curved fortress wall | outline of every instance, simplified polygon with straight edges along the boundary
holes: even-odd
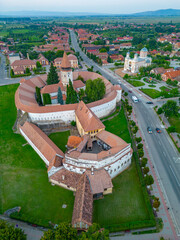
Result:
[[[73,119],[75,122],[75,111],[77,107],[77,104],[59,105],[60,104],[54,105],[39,106],[36,101],[35,96],[35,90],[36,86],[40,88],[46,86],[46,81],[47,75],[41,75],[43,76],[33,78],[26,80],[21,81],[21,84],[16,93],[15,97],[15,101],[17,109],[20,109],[23,113],[27,112],[30,119],[33,123],[40,125],[60,123],[65,124],[69,124]],[[84,78],[84,82],[91,78],[93,80],[97,78],[101,78],[104,82],[106,87],[106,93],[103,99],[86,105],[96,114],[99,119],[108,115],[115,109],[117,102],[119,102],[121,98],[121,90],[120,86],[114,86],[106,79],[102,76],[96,73],[92,72],[73,72],[73,79],[77,79],[80,74]]]

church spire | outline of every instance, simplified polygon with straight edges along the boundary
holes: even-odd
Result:
[[[68,59],[66,52],[64,50],[63,58],[61,64],[61,68],[66,69],[67,69],[71,68],[71,64],[69,60]]]

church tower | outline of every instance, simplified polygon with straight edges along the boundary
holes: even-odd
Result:
[[[66,52],[64,50],[63,60],[62,58],[61,67],[61,80],[63,85],[66,86],[69,84],[69,79],[73,84],[73,76],[71,66],[70,60],[69,62]]]

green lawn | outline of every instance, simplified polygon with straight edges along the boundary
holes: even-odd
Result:
[[[163,91],[168,91],[166,90],[170,91],[171,89],[164,86],[163,86],[159,88]]]
[[[151,84],[147,86],[154,88],[156,87],[156,86],[152,84]]]
[[[63,132],[58,132],[50,134],[49,137],[64,153],[66,150],[65,144],[66,146],[67,144],[68,138],[70,135],[70,131],[67,131]]]
[[[0,111],[0,127],[1,125],[0,134],[0,177],[0,212],[1,214],[8,209],[17,206],[21,206],[20,214],[17,217],[23,220],[32,222],[40,225],[47,226],[49,221],[56,223],[64,221],[71,221],[74,199],[73,193],[57,186],[51,186],[48,180],[47,170],[43,161],[29,145],[21,146],[26,142],[21,135],[13,133],[12,128],[16,119],[16,109],[14,103],[14,94],[19,84],[13,84],[15,85],[1,86],[0,89],[1,94]],[[67,203],[67,208],[63,209],[62,205]]]
[[[176,128],[177,133],[179,133],[180,135],[180,116],[172,116],[174,117],[169,117],[168,120],[171,126],[175,126]]]
[[[133,160],[131,166],[121,174],[114,179],[113,180],[113,194],[107,195],[102,199],[94,201],[94,222],[98,223],[102,226],[107,228],[111,231],[117,231],[121,229],[128,229],[127,224],[134,223],[134,228],[140,227],[144,227],[150,219],[150,215],[148,209],[142,189],[134,159]],[[127,124],[123,109],[121,109],[120,114],[112,119],[108,121],[102,122],[106,125],[106,130],[111,132],[119,136],[129,143],[132,142],[128,131]],[[137,225],[139,221],[139,226]]]
[[[143,82],[136,80],[128,80],[128,82],[132,85],[136,87],[144,86],[145,84]]]
[[[140,89],[142,92],[154,99],[160,97],[161,96],[161,92],[155,89],[142,89],[144,88]]]

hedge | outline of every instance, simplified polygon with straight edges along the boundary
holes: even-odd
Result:
[[[22,74],[16,75],[11,75],[11,78],[16,78],[21,77],[30,76],[32,74],[30,73],[26,74]]]
[[[51,99],[50,94],[46,93],[44,94],[43,95],[43,104],[46,105],[51,104]]]
[[[42,105],[42,101],[41,97],[40,88],[36,86],[36,99],[39,105]]]

